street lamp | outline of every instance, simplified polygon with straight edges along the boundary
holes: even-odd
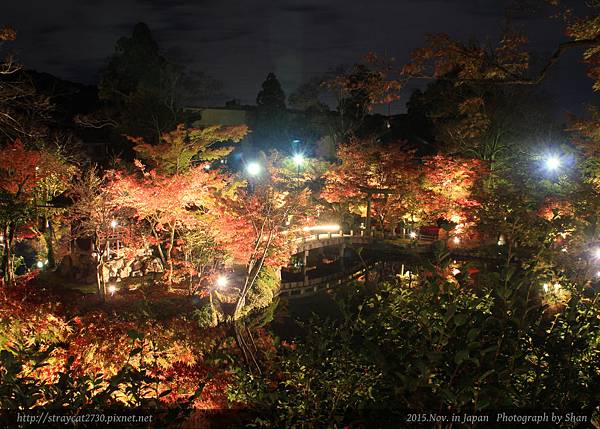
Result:
[[[556,171],[561,167],[562,163],[561,158],[555,155],[551,155],[545,158],[545,163],[546,169],[552,172]]]
[[[293,160],[296,166],[299,168],[303,165],[304,161],[304,155],[300,153],[298,153],[293,156]]]
[[[219,275],[217,279],[216,280],[216,287],[220,289],[225,287],[228,283],[228,278],[224,275]]]
[[[262,169],[261,165],[257,162],[253,161],[249,163],[248,163],[246,167],[246,172],[247,172],[249,176],[254,177],[258,176],[261,173]]]
[[[302,153],[295,153],[293,157],[293,161],[297,168],[297,176],[298,186],[300,186],[300,170],[305,161],[304,156]]]

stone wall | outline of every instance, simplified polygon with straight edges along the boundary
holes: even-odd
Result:
[[[153,273],[162,273],[164,269],[162,262],[148,250],[139,250],[134,257],[127,258],[121,255],[115,255],[105,263],[104,270],[104,277],[106,281],[119,282],[126,278],[135,277],[141,277]],[[96,282],[96,262],[91,254],[87,252],[74,252],[63,258],[58,268],[59,275],[79,282],[88,283]]]

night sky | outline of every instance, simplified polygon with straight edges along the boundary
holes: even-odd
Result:
[[[253,104],[261,84],[268,72],[275,71],[288,95],[303,81],[342,63],[348,64],[358,61],[369,51],[396,57],[399,63],[405,62],[411,50],[422,45],[426,33],[445,32],[464,41],[474,36],[478,40],[493,39],[500,33],[505,3],[501,0],[373,0],[367,1],[327,0],[296,1],[284,0],[195,0],[51,0],[21,0],[12,2],[2,8],[2,25],[11,25],[18,30],[18,41],[12,45],[25,67],[54,74],[65,79],[92,84],[97,83],[100,69],[113,51],[118,37],[130,35],[135,23],[142,21],[147,23],[162,50],[169,56],[207,73],[223,82],[225,99],[238,98],[244,103]],[[579,111],[583,102],[591,101],[591,83],[578,63],[577,53],[570,53],[554,71],[545,85],[556,100],[558,114],[562,116],[565,111]],[[561,22],[539,17],[519,17],[515,22],[530,38],[532,47],[542,58],[550,53],[555,45],[564,39]],[[400,111],[407,100],[406,96],[395,108]]]

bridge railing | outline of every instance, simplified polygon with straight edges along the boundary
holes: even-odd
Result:
[[[431,234],[426,234],[415,231],[411,231],[404,229],[400,232],[384,230],[386,231],[373,229],[368,232],[363,228],[353,229],[346,232],[342,230],[336,231],[309,233],[295,240],[296,243],[304,243],[309,241],[322,240],[345,237],[370,237],[376,239],[404,239],[414,241],[432,242],[438,240],[438,236]]]

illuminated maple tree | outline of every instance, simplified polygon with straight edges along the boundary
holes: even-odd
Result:
[[[211,237],[215,240],[214,244],[218,247],[220,242],[230,239],[220,221],[219,198],[224,197],[235,188],[223,174],[216,170],[206,170],[204,165],[190,168],[187,171],[172,175],[161,174],[155,170],[146,171],[144,166],[138,161],[139,171],[135,173],[114,172],[109,189],[114,202],[120,207],[133,210],[133,220],[144,224],[149,234],[141,238],[147,243],[154,245],[165,267],[168,267],[168,283],[173,282],[174,254],[181,251],[183,230],[192,230],[213,231],[205,237]]]
[[[36,220],[37,207],[43,200],[41,191],[63,189],[70,173],[67,167],[48,151],[43,151],[27,148],[20,140],[16,141],[0,149],[0,221],[3,250],[2,267],[5,282],[9,284],[14,283],[12,260],[12,245],[17,236],[19,228]]]
[[[474,159],[463,159],[440,155],[437,155],[423,159],[423,167],[424,173],[421,202],[423,210],[423,214],[431,223],[439,219],[443,219],[455,225],[456,232],[463,232],[469,224],[473,222],[473,208],[480,204],[474,196],[474,188],[477,182],[486,171],[482,162]]]
[[[382,145],[372,138],[368,139],[361,139],[353,138],[348,143],[339,146],[337,151],[338,163],[331,168],[324,174],[325,180],[325,186],[320,195],[331,204],[341,204],[352,210],[358,210],[366,205],[367,230],[370,226],[370,219],[373,211],[377,214],[383,226],[390,221],[399,221],[401,217],[415,211],[415,202],[414,197],[419,175],[414,157],[414,151],[404,142],[386,145]]]
[[[310,204],[308,188],[299,185],[294,170],[288,167],[278,153],[274,152],[263,160],[263,171],[259,178],[252,179],[251,187],[240,192],[232,207],[239,221],[248,225],[245,236],[238,237],[238,243],[245,243],[242,248],[249,249],[240,261],[246,267],[246,276],[236,304],[235,316],[239,316],[244,308],[246,297],[251,288],[255,285],[263,267],[279,268],[287,264],[289,260],[291,247],[295,238],[302,233],[302,227],[313,219],[314,207]]]
[[[186,170],[193,165],[193,161],[201,162],[218,160],[228,155],[233,149],[232,143],[236,143],[242,140],[249,131],[246,125],[230,126],[215,125],[202,128],[188,128],[180,123],[175,130],[161,134],[161,138],[158,144],[146,143],[142,137],[128,137],[131,141],[135,143],[134,150],[139,154],[140,158],[148,163],[150,167],[162,173],[175,174]]]

